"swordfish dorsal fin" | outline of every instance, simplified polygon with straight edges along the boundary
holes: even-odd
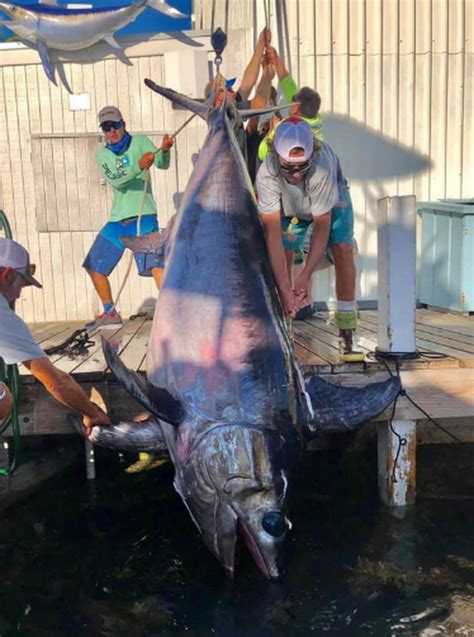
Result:
[[[144,79],[145,85],[154,91],[173,102],[195,113],[204,119],[206,119],[206,115],[208,111],[208,106],[186,96],[171,89],[158,85],[150,79]]]
[[[158,418],[174,426],[179,426],[184,418],[184,409],[181,402],[170,394],[168,390],[154,386],[136,372],[128,369],[121,360],[108,341],[102,337],[102,347],[106,361],[112,372],[120,383],[130,395]]]
[[[382,382],[372,383],[360,388],[342,386],[328,382],[316,375],[306,379],[306,391],[309,395],[314,413],[312,420],[308,427],[308,435],[315,435],[322,433],[339,433],[357,430],[364,424],[372,420],[384,411],[395,400],[401,389],[400,380],[396,377],[392,377]]]

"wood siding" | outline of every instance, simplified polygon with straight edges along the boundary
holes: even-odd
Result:
[[[355,129],[359,124],[395,147],[411,150],[431,160],[431,167],[420,172],[398,175],[396,170],[383,178],[351,179],[359,254],[358,298],[377,299],[376,228],[377,199],[383,196],[414,194],[423,201],[446,197],[472,197],[474,172],[473,93],[473,56],[474,0],[277,0],[195,0],[196,37],[209,51],[209,30],[219,25],[229,30],[229,43],[224,55],[223,73],[240,78],[256,37],[265,23],[266,6],[275,43],[299,84],[315,87],[321,94],[328,130],[332,115],[339,115]],[[12,221],[14,236],[29,249],[44,285],[43,290],[25,290],[17,309],[27,321],[72,320],[89,318],[99,310],[99,303],[81,263],[108,211],[109,187],[102,185],[93,157],[98,143],[96,111],[108,102],[122,109],[130,131],[148,133],[157,141],[164,132],[174,132],[189,114],[175,109],[143,86],[142,78],[149,77],[172,86],[172,79],[165,77],[163,53],[185,47],[171,38],[157,36],[145,42],[130,44],[126,51],[134,66],[126,66],[101,48],[77,53],[64,63],[65,74],[75,93],[90,93],[92,110],[71,112],[66,89],[53,86],[46,78],[35,51],[20,46],[0,50],[0,146],[2,161],[0,176],[0,204]],[[205,137],[205,125],[195,119],[178,137],[170,171],[153,171],[153,184],[161,225],[171,216],[192,168],[192,158]],[[156,296],[153,282],[137,276],[133,269],[119,305],[126,317]],[[317,301],[334,298],[332,268],[318,274],[315,289]],[[340,152],[343,164],[349,165],[355,154],[368,163],[362,143]],[[117,291],[128,265],[125,257],[110,279]]]

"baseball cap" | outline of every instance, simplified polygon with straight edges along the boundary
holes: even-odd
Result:
[[[26,249],[14,240],[6,238],[0,238],[0,267],[9,267],[19,273],[25,281],[27,285],[33,285],[39,288],[43,287],[33,276],[31,270],[29,255]]]
[[[123,120],[122,114],[118,108],[113,106],[105,106],[99,111],[98,116],[99,125],[100,125],[107,121],[116,122]]]
[[[289,117],[281,122],[275,129],[275,133],[273,143],[275,150],[281,158],[290,163],[299,163],[307,161],[311,158],[314,147],[314,138],[312,130],[309,124],[300,118],[296,117]],[[304,155],[296,157],[289,154],[298,147],[304,149]]]

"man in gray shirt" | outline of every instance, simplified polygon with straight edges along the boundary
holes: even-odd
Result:
[[[290,117],[279,124],[275,131],[272,151],[268,154],[257,175],[256,184],[259,211],[264,228],[270,260],[285,311],[290,316],[294,316],[302,300],[308,297],[312,275],[324,253],[329,249],[329,255],[335,264],[337,301],[336,324],[339,329],[342,355],[344,360],[360,360],[361,353],[353,351],[353,333],[357,324],[355,293],[355,267],[353,251],[353,211],[347,183],[343,176],[338,157],[327,143],[316,140],[308,123],[297,117]],[[293,264],[296,253],[301,252],[307,230],[312,222],[314,227],[309,250],[304,266],[293,284]]]
[[[44,352],[35,341],[29,329],[22,319],[13,311],[12,306],[19,297],[23,287],[32,285],[41,288],[41,284],[33,277],[34,268],[30,263],[28,252],[18,243],[8,238],[0,238],[0,356],[7,365],[23,363],[35,378],[41,382],[52,396],[64,405],[82,413],[84,426],[89,427],[96,425],[109,425],[110,421],[107,415],[94,405],[70,375],[55,367]]]

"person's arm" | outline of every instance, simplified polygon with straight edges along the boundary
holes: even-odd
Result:
[[[48,392],[57,400],[64,405],[82,413],[84,417],[83,423],[87,428],[96,425],[110,425],[110,421],[107,415],[91,402],[85,393],[72,377],[67,373],[55,367],[49,359],[47,357],[23,362],[23,363],[35,378],[42,383]]]
[[[275,68],[278,78],[281,83],[285,78],[289,77],[291,78],[289,71],[288,71],[275,48],[271,46],[267,47],[267,52],[266,56],[267,60],[267,64],[272,64]],[[291,100],[291,98],[286,98]],[[295,92],[297,92],[297,88]]]
[[[155,156],[154,164],[156,168],[163,169],[165,170],[169,168],[171,155],[170,150],[174,142],[173,138],[169,135],[164,135],[161,146]]]
[[[295,292],[298,298],[303,299],[309,295],[309,287],[311,283],[311,277],[326,249],[330,233],[331,219],[331,212],[317,216],[313,214],[314,227],[311,239],[309,252],[304,265],[295,282]]]
[[[8,387],[2,382],[0,384],[0,421],[7,417],[13,405],[13,398],[11,393]]]
[[[241,84],[240,85],[239,90],[242,100],[246,100],[248,97],[258,78],[260,64],[265,48],[269,43],[271,39],[271,33],[269,29],[265,27],[261,32],[258,39],[256,47],[251,59],[244,72]]]
[[[272,80],[275,74],[275,71],[273,67],[269,65],[265,65],[262,69],[262,75],[259,83],[257,87],[255,96],[251,101],[251,109],[263,108],[269,104],[270,100],[272,84]],[[249,120],[246,129],[247,133],[251,134],[257,130],[259,119],[259,117],[254,117]]]
[[[280,211],[272,213],[262,214],[260,217],[263,224],[270,263],[274,274],[282,303],[285,313],[289,316],[293,316],[298,308],[289,277],[283,242],[281,227],[281,216]]]

